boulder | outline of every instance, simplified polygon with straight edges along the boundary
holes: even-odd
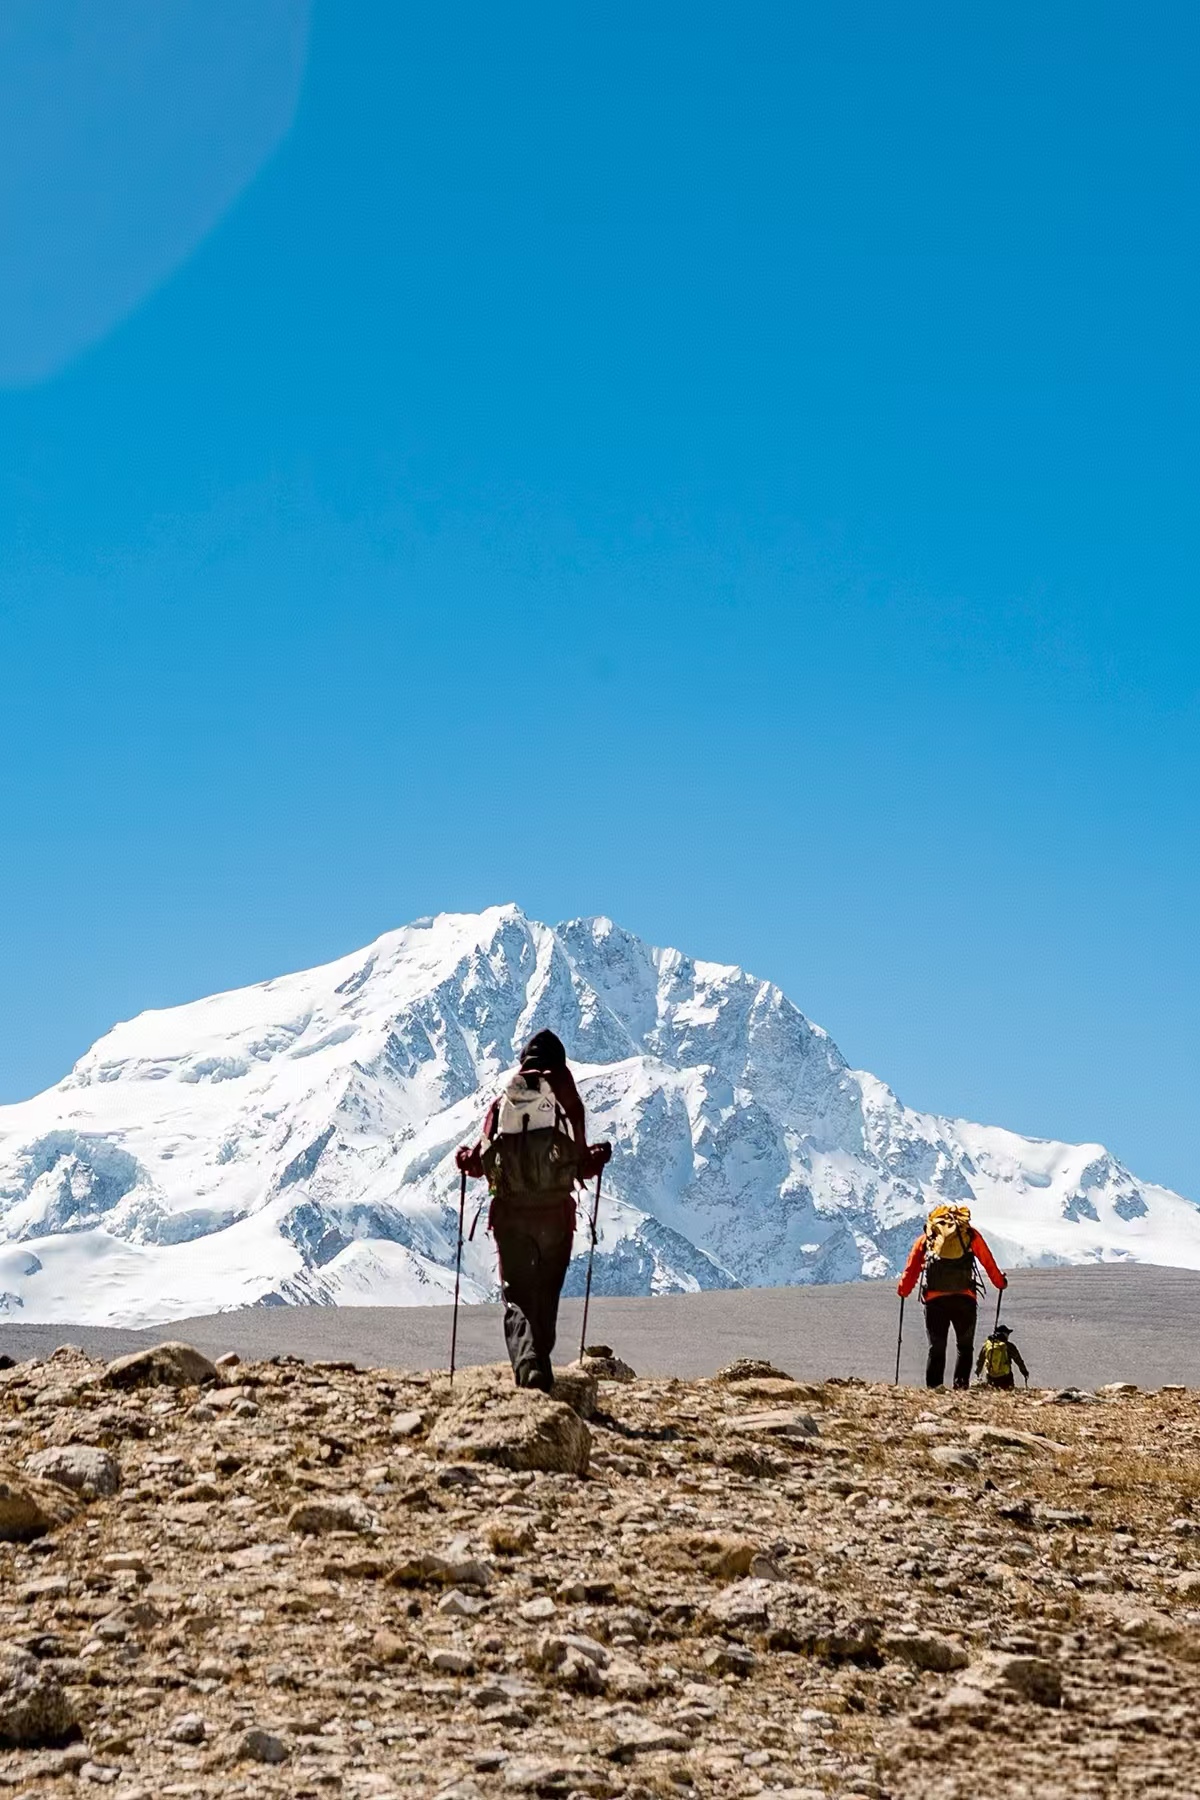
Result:
[[[106,1450],[88,1445],[73,1444],[44,1449],[26,1458],[23,1466],[31,1474],[75,1491],[86,1497],[110,1496],[118,1491],[121,1481],[120,1468],[114,1456]]]
[[[560,1369],[555,1372],[552,1394],[553,1399],[570,1407],[583,1419],[591,1418],[595,1412],[598,1399],[598,1386],[596,1373],[577,1364]]]
[[[591,1442],[587,1426],[571,1407],[536,1390],[512,1389],[502,1394],[479,1387],[468,1387],[437,1419],[426,1442],[435,1453],[456,1461],[482,1461],[517,1470],[535,1470],[582,1475],[587,1473]]]
[[[41,1536],[67,1522],[76,1513],[76,1503],[67,1490],[57,1484],[0,1465],[0,1541],[27,1541]]]
[[[77,1721],[73,1707],[54,1673],[31,1654],[10,1644],[0,1644],[0,1746],[19,1748],[33,1748],[59,1745],[77,1734]]]
[[[205,1385],[219,1381],[219,1373],[214,1363],[190,1345],[175,1340],[164,1343],[117,1358],[107,1365],[101,1377],[103,1386],[120,1389],[166,1385],[177,1388]]]
[[[472,1367],[459,1372],[452,1386],[447,1384],[440,1394],[445,1403],[455,1405],[472,1396],[486,1395],[496,1399],[532,1390],[515,1389],[511,1366],[505,1362]],[[598,1398],[597,1376],[576,1362],[555,1371],[552,1399],[569,1407],[583,1418],[592,1417]]]

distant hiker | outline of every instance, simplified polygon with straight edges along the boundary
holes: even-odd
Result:
[[[536,1032],[523,1050],[519,1069],[488,1109],[479,1142],[456,1152],[457,1167],[469,1176],[486,1176],[492,1195],[488,1224],[496,1239],[505,1309],[503,1331],[517,1386],[551,1390],[554,1381],[550,1357],[555,1343],[559,1300],[570,1258],[575,1224],[574,1187],[600,1173],[612,1154],[610,1144],[587,1145],[585,1110],[559,1038],[549,1030]]]
[[[975,1367],[976,1376],[985,1375],[987,1387],[1011,1389],[1015,1386],[1013,1366],[1020,1370],[1028,1387],[1029,1372],[1018,1349],[1010,1340],[1010,1327],[998,1324],[982,1346]]]
[[[1008,1285],[981,1234],[971,1226],[968,1208],[944,1206],[931,1211],[925,1228],[914,1244],[897,1287],[902,1300],[912,1293],[920,1280],[929,1348],[926,1369],[926,1385],[931,1388],[943,1385],[949,1331],[952,1325],[957,1343],[953,1386],[965,1390],[970,1384],[977,1311],[977,1262],[1000,1291]]]

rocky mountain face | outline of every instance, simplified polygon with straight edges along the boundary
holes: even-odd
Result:
[[[839,1281],[894,1273],[932,1203],[967,1202],[1003,1264],[1013,1265],[1123,1258],[1200,1267],[1200,1209],[1177,1195],[1139,1181],[1099,1145],[1071,1146],[913,1112],[875,1077],[849,1068],[831,1040],[772,985],[732,968],[649,947],[604,918],[547,927],[505,907],[420,921],[330,965],[132,1020],[99,1041],[55,1089],[0,1112],[0,1306],[28,1318],[143,1324],[251,1303],[410,1304],[448,1300],[452,1292],[459,1196],[452,1151],[475,1136],[483,1110],[524,1039],[539,1026],[557,1030],[578,1070],[593,1135],[615,1143],[601,1206],[595,1280],[598,1292],[627,1295],[726,1286]],[[483,1218],[464,1253],[464,1297],[495,1296],[495,1258]],[[568,1274],[568,1292],[583,1284],[582,1255]],[[468,1227],[483,1193],[468,1195]]]
[[[1200,1791],[1200,1544],[1193,1523],[1198,1416],[1195,1392],[935,1393],[836,1380],[800,1385],[770,1366],[741,1361],[705,1382],[641,1381],[605,1357],[562,1371],[554,1396],[513,1392],[507,1370],[464,1370],[456,1377],[279,1358],[246,1366],[177,1345],[142,1350],[106,1366],[69,1347],[0,1375],[0,1787],[24,1795],[316,1796],[645,1800],[671,1796],[956,1800],[1151,1795],[1190,1800]]]

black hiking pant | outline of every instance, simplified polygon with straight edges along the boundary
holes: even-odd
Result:
[[[551,1354],[555,1343],[559,1300],[572,1250],[573,1226],[561,1208],[548,1217],[524,1215],[491,1221],[498,1252],[504,1304],[504,1335],[517,1386],[550,1390],[553,1384]]]
[[[956,1341],[956,1355],[953,1382],[955,1389],[969,1389],[973,1362],[973,1352],[977,1313],[977,1304],[973,1293],[966,1293],[932,1296],[925,1301],[925,1322],[929,1347],[926,1370],[926,1385],[931,1388],[943,1385],[949,1332],[953,1325]]]
[[[1009,1390],[1015,1389],[1015,1378],[1011,1373],[1005,1376],[988,1376],[986,1382],[987,1387]]]

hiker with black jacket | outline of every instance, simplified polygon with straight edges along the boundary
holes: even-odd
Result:
[[[457,1167],[466,1175],[487,1178],[492,1195],[488,1222],[496,1240],[503,1294],[505,1339],[517,1386],[550,1390],[553,1385],[551,1354],[555,1343],[559,1300],[571,1255],[575,1223],[574,1186],[599,1174],[611,1156],[611,1145],[587,1145],[585,1110],[559,1037],[544,1029],[531,1038],[523,1051],[518,1071],[488,1108],[479,1142],[456,1152]]]
[[[920,1283],[929,1348],[925,1384],[932,1388],[943,1385],[949,1332],[952,1326],[957,1340],[953,1384],[956,1389],[969,1389],[977,1315],[977,1263],[999,1291],[1007,1287],[1007,1277],[1000,1271],[982,1234],[972,1227],[968,1208],[944,1206],[931,1211],[925,1228],[915,1241],[898,1284],[898,1293],[903,1301]]]

